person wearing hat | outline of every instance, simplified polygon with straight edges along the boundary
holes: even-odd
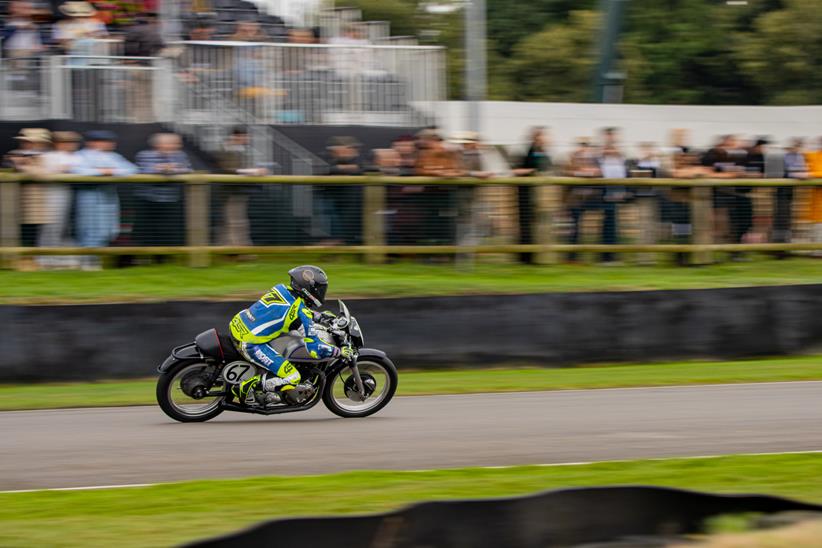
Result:
[[[59,11],[67,17],[59,22],[54,26],[53,38],[60,46],[64,53],[72,55],[93,55],[96,39],[107,37],[108,33],[104,24],[96,18],[97,11],[90,3],[78,0],[71,0],[59,5]],[[78,60],[72,60],[73,64],[78,64]]]
[[[15,138],[18,144],[17,148],[7,153],[3,163],[4,167],[11,168],[18,172],[26,174],[36,179],[40,174],[41,169],[40,165],[41,155],[49,149],[51,141],[51,136],[49,130],[42,128],[23,128]],[[32,246],[36,245],[40,228],[46,221],[44,217],[45,211],[46,188],[44,184],[33,182],[25,182],[21,188],[21,241],[24,246]],[[33,270],[37,267],[32,258],[23,258],[18,265],[19,270]]]
[[[119,235],[120,214],[118,194],[113,185],[81,185],[76,190],[76,208],[75,231],[79,245],[83,247],[106,247]],[[113,132],[104,130],[89,131],[85,137],[85,147],[77,153],[80,161],[73,170],[75,174],[87,176],[127,176],[137,173],[137,167],[116,152],[116,136]],[[99,258],[87,257],[83,259],[82,268],[89,270],[100,270]]]

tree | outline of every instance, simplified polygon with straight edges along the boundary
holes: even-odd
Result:
[[[755,104],[759,101],[758,92],[750,80],[744,75],[735,58],[732,46],[733,29],[735,13],[726,5],[697,0],[633,0],[629,8],[625,32],[620,47],[623,57],[623,67],[627,76],[625,94],[626,102],[678,104]]]
[[[735,38],[735,55],[743,69],[758,86],[765,103],[782,105],[815,104],[822,103],[822,12],[817,0],[787,0],[785,9],[769,12],[757,18],[751,31],[737,34]]]
[[[509,81],[510,99],[520,101],[559,101],[580,102],[589,99],[596,59],[595,44],[601,20],[600,14],[593,11],[573,11],[566,23],[549,25],[542,31],[527,37],[515,46],[511,59],[506,62],[504,70]]]

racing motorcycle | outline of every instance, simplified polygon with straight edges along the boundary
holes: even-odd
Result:
[[[226,410],[267,415],[304,411],[312,408],[321,400],[330,411],[342,417],[365,417],[376,413],[389,403],[396,391],[398,379],[396,367],[384,352],[365,347],[361,328],[344,303],[340,301],[340,313],[335,316],[327,312],[316,315],[315,324],[320,339],[327,344],[351,348],[353,357],[348,359],[342,357],[319,359],[312,357],[305,348],[302,331],[292,331],[269,343],[300,372],[302,381],[292,389],[281,392],[252,391],[246,401],[237,401],[232,392],[232,387],[256,375],[273,375],[244,358],[235,347],[231,337],[212,329],[199,334],[192,343],[175,347],[159,368],[160,376],[157,383],[156,394],[159,405],[168,416],[180,422],[202,422],[212,419]]]

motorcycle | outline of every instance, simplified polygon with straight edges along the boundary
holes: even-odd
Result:
[[[397,388],[398,378],[396,367],[383,351],[365,347],[361,328],[344,303],[340,301],[340,315],[326,313],[315,315],[315,327],[321,340],[327,344],[353,349],[352,358],[317,358],[310,356],[303,342],[304,334],[294,330],[269,343],[301,373],[301,382],[292,389],[280,392],[253,391],[245,401],[237,401],[230,388],[256,375],[273,375],[262,368],[245,359],[236,348],[231,337],[212,329],[197,335],[193,342],[176,347],[160,366],[156,392],[158,404],[169,417],[181,422],[202,422],[212,419],[226,410],[267,415],[304,411],[312,408],[321,400],[330,411],[339,416],[349,418],[369,416],[381,410],[391,401]]]

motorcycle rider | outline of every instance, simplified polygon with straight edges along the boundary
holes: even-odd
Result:
[[[311,309],[320,307],[324,301],[328,285],[328,277],[321,268],[311,265],[302,265],[289,270],[290,283],[277,285],[248,308],[236,314],[230,323],[230,332],[238,350],[246,359],[274,374],[256,375],[233,387],[232,392],[241,402],[255,403],[252,391],[260,387],[267,392],[281,392],[292,390],[301,380],[300,372],[269,344],[277,338],[302,326],[304,330],[304,343],[309,354],[316,359],[341,356],[350,360],[354,352],[349,348],[340,348],[325,343],[319,339],[314,323],[314,314]]]

